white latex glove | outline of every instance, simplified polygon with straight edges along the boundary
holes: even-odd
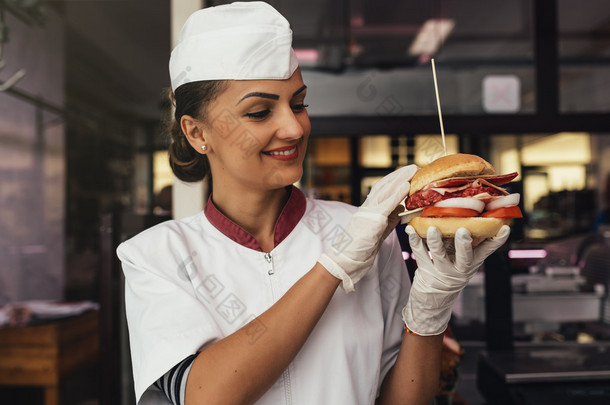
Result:
[[[495,237],[484,241],[473,249],[471,233],[465,228],[458,229],[454,238],[455,256],[452,260],[443,242],[440,231],[434,227],[427,228],[427,243],[430,253],[412,226],[407,226],[406,231],[409,236],[409,241],[417,266],[407,305],[402,312],[405,325],[416,334],[424,336],[438,335],[446,330],[451,314],[453,304],[459,293],[477,271],[487,257],[505,243],[510,233],[510,226],[504,225]]]
[[[410,188],[410,180],[418,169],[416,165],[409,165],[401,168],[387,175],[375,183],[365,201],[354,214],[346,226],[343,233],[334,240],[332,245],[318,260],[331,274],[342,281],[342,288],[347,292],[353,291],[355,285],[368,271],[372,266],[376,255],[383,241],[393,230],[398,223],[399,218],[397,214],[401,208],[400,204],[406,197]]]

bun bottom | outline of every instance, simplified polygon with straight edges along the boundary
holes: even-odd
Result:
[[[413,227],[420,237],[427,238],[427,229],[432,226],[438,228],[444,238],[453,238],[456,232],[459,228],[463,227],[469,230],[473,238],[490,238],[496,235],[502,226],[510,223],[510,218],[463,217],[417,217],[412,219],[409,223]]]

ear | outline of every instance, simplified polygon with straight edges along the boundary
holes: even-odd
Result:
[[[206,144],[206,139],[205,132],[203,128],[203,124],[199,121],[188,115],[181,116],[180,124],[182,131],[190,145],[199,153],[203,153],[202,146]]]

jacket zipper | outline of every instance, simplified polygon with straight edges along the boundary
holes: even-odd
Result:
[[[273,266],[273,264],[272,257],[270,253],[266,253],[265,252],[264,257],[268,265],[267,272],[269,276],[270,287],[271,293],[272,303],[276,302],[275,294],[274,281],[275,283],[274,277],[272,277],[275,273]]]
[[[267,273],[270,277],[270,281],[272,301],[275,303],[276,302],[274,285],[277,281],[276,282],[275,272],[273,264],[272,255],[269,253],[265,253],[264,258],[268,264],[268,268]],[[283,385],[284,385],[285,403],[288,405],[292,405],[291,385],[291,381],[290,377],[289,368],[287,368],[282,375]]]
[[[268,272],[269,275],[273,275],[274,273],[273,265],[272,261],[272,257],[270,253],[265,253],[264,256],[265,259],[269,265]]]

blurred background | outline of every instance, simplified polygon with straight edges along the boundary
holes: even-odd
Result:
[[[610,184],[610,3],[605,0],[313,0],[307,1],[269,0],[292,24],[295,48],[307,86],[312,132],[304,177],[298,185],[308,196],[360,204],[375,181],[398,166],[414,163],[422,166],[443,154],[430,59],[435,59],[448,153],[473,153],[488,159],[499,173],[520,172],[509,191],[520,192],[524,218],[514,222],[508,258],[511,339],[523,342],[606,342],[610,336],[609,260]],[[31,301],[92,302],[99,312],[99,358],[84,368],[85,381],[61,379],[62,403],[131,403],[129,360],[121,297],[121,273],[113,252],[119,242],[157,222],[200,210],[207,194],[204,185],[187,186],[174,179],[167,162],[165,121],[170,115],[168,61],[172,45],[187,15],[199,8],[228,2],[197,0],[0,0],[0,307]],[[482,275],[467,290],[455,311],[453,328],[458,339],[477,353],[491,338],[485,319],[485,282]],[[0,371],[0,397],[18,403],[37,403],[50,395],[3,385]],[[465,401],[473,404],[485,402],[475,386],[476,369],[467,357],[463,373]],[[175,201],[191,201],[178,207]]]

